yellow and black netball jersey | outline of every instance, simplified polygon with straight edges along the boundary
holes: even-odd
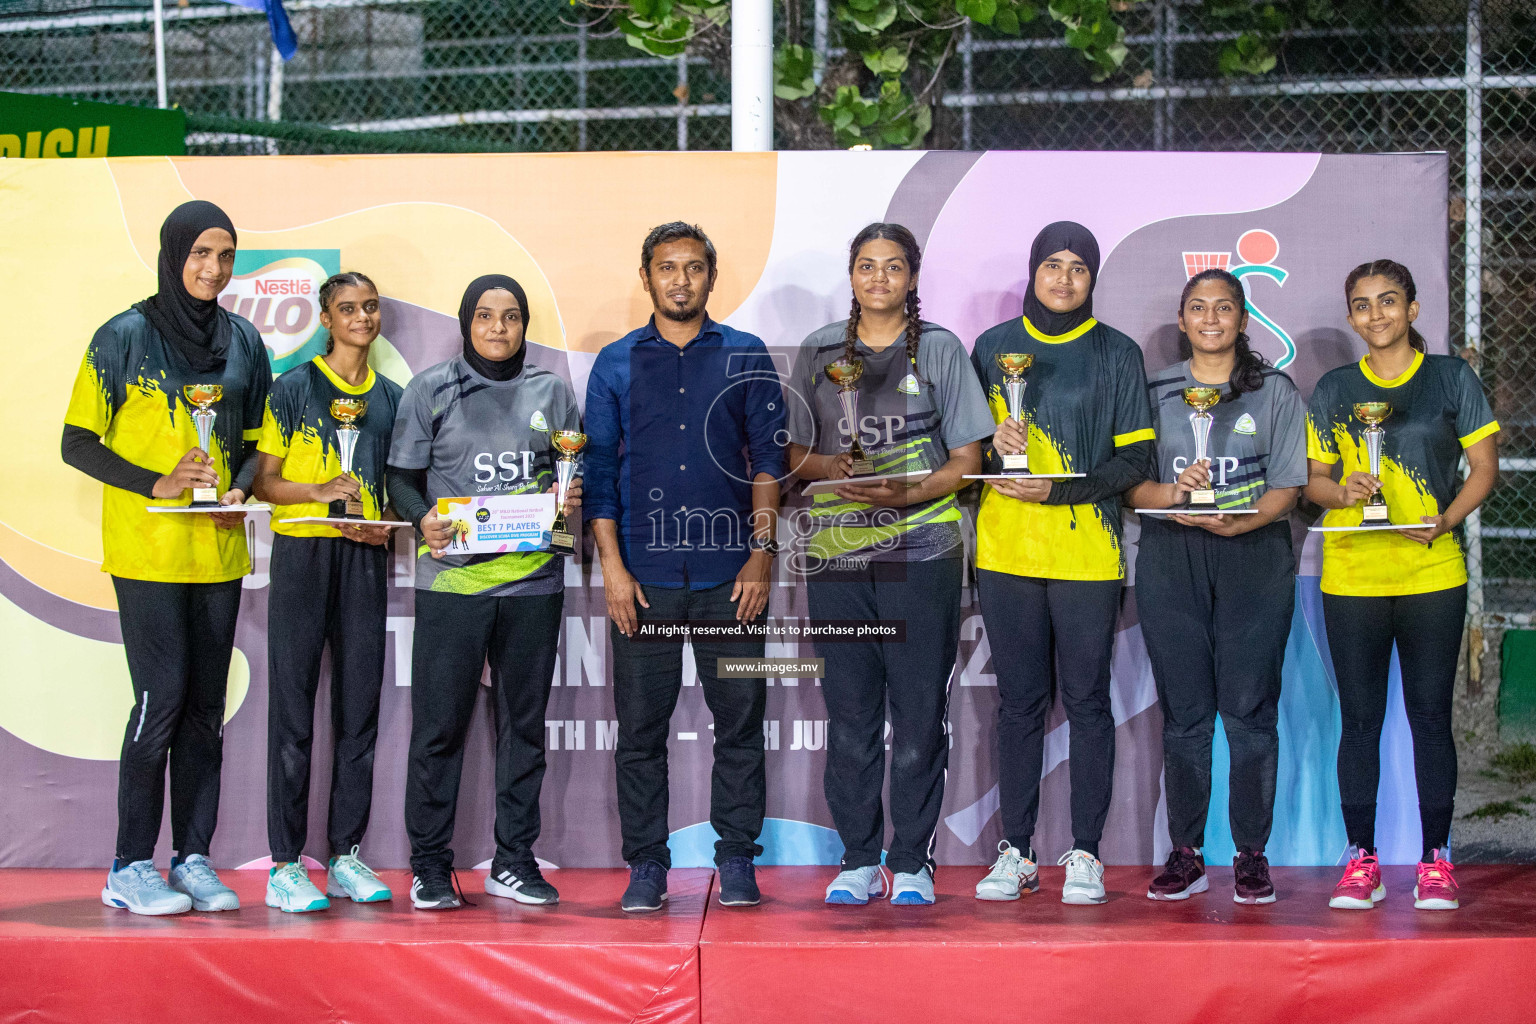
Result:
[[[972,358],[997,424],[1007,416],[1002,374],[994,358],[1001,353],[1031,353],[1035,359],[1026,376],[1025,405],[1029,421],[1028,462],[1033,473],[1090,473],[1112,457],[1117,448],[1154,438],[1142,353],[1132,339],[1092,318],[1063,336],[1046,336],[1024,317],[991,328],[977,339]],[[1067,580],[1103,580],[1123,578],[1125,572],[1119,495],[1075,506],[1021,502],[988,489],[984,490],[977,521],[977,568],[1018,575]],[[986,472],[1000,472],[1000,461],[989,447]]]
[[[1475,374],[1460,357],[1417,354],[1405,374],[1386,381],[1373,374],[1365,360],[1332,370],[1319,380],[1308,408],[1308,458],[1329,464],[1342,463],[1341,479],[1356,471],[1369,472],[1369,458],[1362,435],[1365,425],[1353,416],[1354,403],[1382,401],[1392,406],[1384,427],[1380,476],[1392,523],[1419,523],[1422,517],[1442,514],[1462,487],[1457,471],[1462,450],[1500,430]],[[1321,588],[1324,593],[1351,596],[1386,596],[1425,593],[1459,586],[1467,581],[1460,528],[1440,537],[1427,547],[1393,531],[1324,534]],[[1360,526],[1364,511],[1358,506],[1327,511],[1321,526]]]
[[[190,384],[220,384],[223,397],[211,407],[216,414],[210,453],[218,473],[220,494],[227,489],[246,442],[256,440],[272,376],[266,350],[255,327],[243,318],[220,311],[230,319],[230,344],[223,372],[195,373],[138,310],[129,310],[101,327],[90,342],[72,391],[65,422],[100,435],[109,448],[129,462],[164,475],[199,441],[183,387]],[[123,578],[165,582],[223,582],[248,574],[250,566],[244,529],[221,529],[205,514],[163,514],[146,512],[146,505],[184,506],[190,503],[190,491],[174,499],[154,499],[105,485],[102,512],[104,571]]]
[[[379,520],[385,503],[384,486],[385,467],[402,387],[370,370],[361,386],[350,385],[337,376],[320,356],[289,370],[272,384],[257,449],[282,460],[281,478],[302,483],[325,483],[342,473],[336,432],[340,423],[330,410],[335,399],[360,398],[367,402],[365,412],[355,422],[359,435],[350,473],[360,482],[364,518]],[[289,536],[332,537],[341,535],[334,526],[318,523],[283,523],[283,519],[330,515],[328,502],[314,502],[274,507],[271,529]]]

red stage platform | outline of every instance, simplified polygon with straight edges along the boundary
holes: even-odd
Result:
[[[1536,868],[1463,866],[1463,909],[1443,914],[1411,909],[1412,869],[1388,868],[1388,900],[1370,913],[1327,910],[1335,869],[1276,869],[1280,901],[1268,907],[1239,907],[1230,900],[1230,870],[1212,870],[1212,891],[1177,905],[1145,899],[1148,868],[1110,868],[1111,901],[1100,907],[1064,907],[1058,899],[1061,870],[1047,867],[1041,892],[1015,903],[978,903],[969,895],[980,868],[941,868],[936,907],[825,907],[820,901],[830,868],[766,868],[758,872],[766,900],[760,908],[730,910],[706,904],[710,871],[674,870],[666,912],[626,916],[615,905],[627,877],[623,871],[562,870],[549,875],[563,894],[558,908],[525,907],[479,894],[481,872],[460,875],[477,907],[437,915],[410,910],[405,872],[382,873],[399,894],[393,903],[358,907],[344,902],[322,914],[283,915],[262,906],[263,874],[228,871],[245,907],[236,913],[141,919],[99,904],[100,871],[0,871],[0,1022],[348,1022],[354,1024],[545,1021],[746,1024],[750,1022],[1020,1020],[1035,1022],[1356,1022],[1536,1022]]]
[[[712,870],[681,870],[670,873],[668,905],[659,913],[627,916],[617,905],[629,874],[622,870],[563,870],[549,873],[562,895],[556,907],[529,907],[483,894],[483,871],[460,871],[460,879],[475,906],[452,912],[415,912],[409,903],[409,872],[380,871],[396,895],[392,902],[368,905],[339,901],[324,913],[283,914],[264,905],[265,872],[230,870],[220,876],[241,895],[241,911],[157,918],[139,917],[100,904],[101,871],[0,870],[0,1021],[87,1024],[312,1024],[455,1024],[551,1021],[672,1023],[699,1022],[698,942]]]
[[[1326,904],[1339,872],[1332,868],[1274,869],[1277,903],[1243,907],[1231,901],[1231,869],[1212,868],[1210,891],[1177,904],[1146,899],[1150,868],[1110,867],[1106,879],[1110,900],[1102,906],[1064,906],[1059,900],[1063,868],[1045,867],[1040,891],[1013,903],[983,903],[972,896],[982,869],[940,868],[935,906],[823,906],[820,898],[831,873],[825,869],[788,868],[762,872],[766,899],[758,914],[725,913],[711,906],[700,943],[704,1024],[744,1024],[800,1020],[904,1022],[995,1021],[1162,1024],[1166,1022],[1303,1024],[1536,1021],[1536,868],[1468,865],[1457,869],[1464,893],[1459,911],[1434,913],[1412,909],[1412,867],[1385,869],[1386,901],[1369,912],[1333,911]]]

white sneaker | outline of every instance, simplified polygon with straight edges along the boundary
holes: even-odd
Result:
[[[205,856],[193,853],[170,871],[170,884],[172,888],[189,896],[196,910],[205,912],[239,910],[239,900],[237,894],[222,883]]]
[[[1107,899],[1103,880],[1104,867],[1097,858],[1082,850],[1072,848],[1057,863],[1066,867],[1066,877],[1063,888],[1062,902],[1068,904],[1101,904]]]
[[[105,905],[127,910],[137,915],[158,916],[186,913],[193,908],[192,898],[171,888],[155,868],[152,859],[130,863],[117,870],[109,870],[106,886],[102,889],[101,898]]]
[[[1039,886],[1038,869],[1036,863],[1005,840],[998,844],[999,855],[989,872],[976,886],[976,899],[991,901],[1016,901],[1021,895],[1036,891]]]
[[[359,846],[353,846],[349,853],[331,858],[327,874],[326,893],[328,897],[346,898],[358,903],[369,903],[391,900],[392,892],[367,865],[357,857]]]
[[[878,865],[841,871],[827,888],[825,898],[826,904],[849,905],[865,905],[871,897],[880,897],[886,894],[886,882],[884,869]]]
[[[897,905],[931,905],[935,902],[934,883],[931,870],[924,868],[916,873],[896,873],[893,880],[891,902]]]
[[[274,867],[270,870],[265,895],[265,905],[287,913],[301,913],[328,909],[330,905],[328,898],[313,883],[300,862],[289,862],[279,867]]]

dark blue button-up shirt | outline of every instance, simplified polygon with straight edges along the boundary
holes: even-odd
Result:
[[[752,508],[751,481],[760,472],[781,480],[787,472],[784,450],[785,405],[779,377],[762,340],[713,321],[706,316],[698,335],[681,349],[661,337],[653,321],[600,350],[589,377],[584,421],[589,443],[585,450],[583,512],[588,519],[614,519],[625,564],[639,582],[654,586],[704,588],[732,581],[748,558]]]

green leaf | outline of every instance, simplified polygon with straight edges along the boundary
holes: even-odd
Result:
[[[1001,32],[1011,35],[1018,35],[1020,31],[1020,20],[1018,14],[1009,9],[998,10],[991,27]]]
[[[882,50],[872,50],[862,54],[863,63],[873,74],[891,77],[898,76],[908,69],[908,58],[903,51],[893,45]]]
[[[788,45],[776,48],[774,55],[774,93],[777,98],[788,100],[801,99],[815,92],[814,72],[816,64],[816,54],[808,48],[798,45]]]

